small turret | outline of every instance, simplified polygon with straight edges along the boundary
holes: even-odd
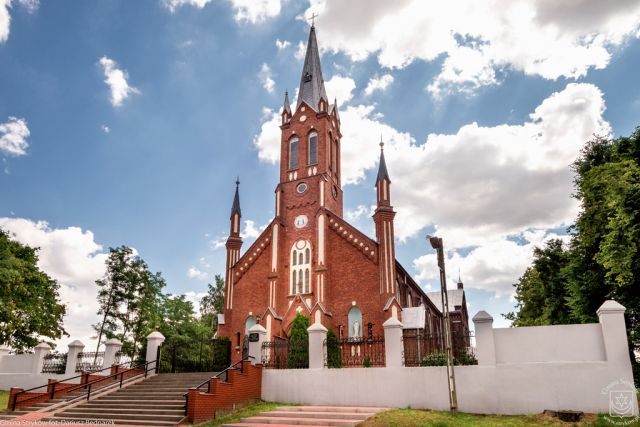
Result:
[[[384,155],[384,144],[381,136],[380,147],[381,147],[379,167],[376,181],[377,195],[377,206],[391,206],[390,199],[390,183],[391,183],[387,169],[386,163]]]
[[[240,233],[240,225],[241,213],[239,191],[239,183],[240,185],[239,178],[236,181],[236,189],[231,211],[230,219],[231,223],[230,232],[230,236],[238,237]]]
[[[289,123],[291,119],[292,115],[289,98],[288,95],[288,91],[285,91],[285,97],[283,106],[282,119],[282,123],[283,125]]]

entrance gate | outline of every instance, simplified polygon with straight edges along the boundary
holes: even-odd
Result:
[[[167,339],[162,345],[160,353],[160,373],[166,373],[197,372],[210,372],[214,371],[213,341],[209,338],[205,336],[190,338],[179,337]]]

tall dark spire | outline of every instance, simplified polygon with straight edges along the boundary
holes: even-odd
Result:
[[[305,59],[301,79],[298,97],[297,106],[299,106],[303,100],[316,111],[321,97],[327,100],[322,74],[315,29],[313,24],[310,30]]]
[[[283,111],[289,114],[290,117],[292,113],[291,112],[290,103],[288,95],[288,91],[285,91],[285,96],[283,108]]]
[[[384,144],[382,140],[382,135],[381,138],[380,145],[381,149],[380,160],[379,164],[379,168],[377,178],[377,182],[381,181],[385,179],[385,177],[388,182],[391,182],[388,173],[385,160],[383,148]]]
[[[240,182],[239,181],[239,176],[236,181],[236,190],[233,202],[230,216],[233,217],[233,215],[237,213],[240,217],[241,215],[240,203],[239,192],[239,186]]]

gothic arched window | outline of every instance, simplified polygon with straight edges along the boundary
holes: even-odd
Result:
[[[312,132],[309,136],[308,143],[308,164],[310,165],[317,164],[318,160],[318,135],[316,132]]]
[[[311,293],[311,247],[310,242],[303,240],[297,240],[294,244],[291,250],[290,294],[294,295],[298,293],[302,294]]]
[[[297,169],[298,167],[298,151],[299,141],[297,137],[293,137],[289,142],[289,168],[290,170]]]

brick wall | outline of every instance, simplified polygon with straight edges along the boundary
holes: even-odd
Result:
[[[191,389],[188,394],[187,411],[188,422],[197,423],[215,418],[216,412],[223,409],[228,409],[251,400],[260,399],[262,380],[262,365],[253,366],[248,362],[243,362],[242,372],[238,369],[228,371],[228,377],[226,382],[216,379],[211,380],[211,391],[208,393]]]

